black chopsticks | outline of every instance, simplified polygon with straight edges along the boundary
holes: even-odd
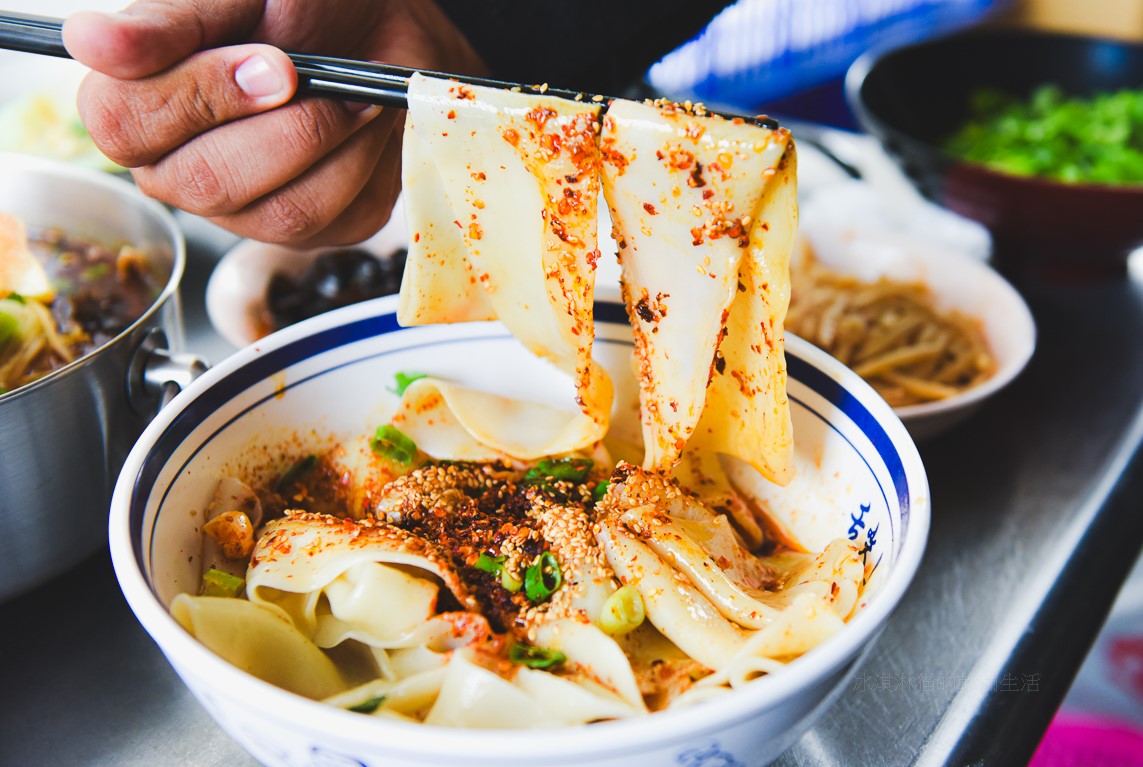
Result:
[[[407,109],[408,80],[415,72],[468,84],[509,90],[534,92],[577,101],[604,102],[604,109],[611,98],[574,91],[550,88],[546,85],[524,85],[490,79],[408,68],[394,65],[306,54],[287,53],[298,74],[300,92]],[[62,19],[0,11],[0,48],[63,58],[71,58],[62,41]],[[779,123],[766,116],[751,117],[721,114],[728,119],[738,118],[771,129],[776,129]]]
[[[538,86],[526,86],[496,80],[405,68],[399,66],[314,55],[287,53],[297,70],[300,92],[339,97],[362,102],[403,108],[407,106],[408,79],[417,71],[430,76],[436,76],[468,84],[498,88],[542,92],[553,96],[577,100],[603,100],[587,94]],[[63,58],[71,58],[62,41],[62,19],[7,12],[0,12],[0,48]]]

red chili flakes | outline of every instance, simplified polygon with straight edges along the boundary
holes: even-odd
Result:
[[[502,128],[501,133],[502,137],[510,144],[514,147],[518,146],[520,138],[519,134],[514,128]]]
[[[525,115],[525,119],[536,127],[537,131],[543,131],[544,127],[549,119],[557,116],[556,111],[549,107],[541,106],[537,106]]]
[[[689,229],[693,239],[692,245],[697,246],[702,245],[704,241],[704,234],[705,230],[703,226],[700,225]]]
[[[415,243],[419,242],[420,238],[420,234],[419,232],[415,232],[413,236],[413,242]]]
[[[654,206],[648,202],[643,203],[643,207],[646,212],[651,215],[656,215],[659,213]]]
[[[454,110],[450,110],[447,114],[447,119],[451,120],[456,119],[456,111]]]
[[[481,172],[472,173],[471,176],[473,180],[480,181],[485,181],[487,177],[483,171],[479,171]]]
[[[540,146],[545,150],[548,155],[549,159],[553,159],[558,156],[562,148],[563,141],[559,135],[554,133],[543,133],[539,140]]]
[[[479,224],[474,222],[469,225],[469,237],[473,240],[481,240],[483,235],[482,229]]]
[[[596,248],[587,254],[586,259],[588,264],[591,269],[596,269],[598,261],[601,256],[601,252]]]
[[[710,200],[714,195],[714,191],[711,189],[707,189],[702,192],[702,196],[704,200]]]
[[[661,150],[656,153],[658,159],[665,162],[667,168],[672,171],[686,171],[691,168],[697,163],[695,153],[685,149],[678,145],[673,146],[666,144],[664,146],[665,152]]]
[[[638,302],[635,303],[634,310],[640,319],[648,323],[654,323],[666,316],[667,310],[665,300],[670,294],[658,293],[653,300],[648,294],[644,293]]]
[[[701,163],[696,161],[694,167],[687,180],[687,185],[692,188],[700,188],[706,186],[706,180],[702,177],[703,167]]]
[[[600,150],[603,161],[613,166],[616,170],[617,175],[623,175],[629,163],[629,159],[620,151],[611,146],[602,146]]]

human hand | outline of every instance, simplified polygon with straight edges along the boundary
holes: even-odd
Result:
[[[79,89],[80,116],[97,146],[114,162],[129,168],[142,192],[250,238],[302,246],[357,242],[370,236],[387,221],[400,187],[401,133],[405,111],[315,97],[294,98],[298,77],[284,50],[381,61],[424,69],[479,74],[485,69],[471,46],[431,0],[321,0],[140,0],[118,14],[76,13],[64,23],[64,43],[72,56],[93,70]]]

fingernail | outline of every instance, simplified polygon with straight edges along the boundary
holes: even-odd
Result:
[[[284,80],[270,65],[265,58],[260,55],[254,55],[244,61],[235,71],[235,80],[239,87],[248,95],[255,98],[264,98],[276,95],[282,92],[285,86]]]

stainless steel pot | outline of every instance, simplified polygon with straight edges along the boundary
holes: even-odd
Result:
[[[119,336],[90,354],[33,383],[0,397],[0,601],[25,591],[72,566],[107,543],[106,526],[112,488],[127,453],[163,402],[206,366],[197,359],[179,354],[183,336],[178,287],[185,263],[185,240],[172,215],[160,204],[142,195],[132,183],[110,175],[37,158],[0,153],[0,209],[23,219],[30,229],[57,226],[70,235],[111,245],[129,241],[150,255],[155,272],[166,280],[163,290],[145,314]]]

